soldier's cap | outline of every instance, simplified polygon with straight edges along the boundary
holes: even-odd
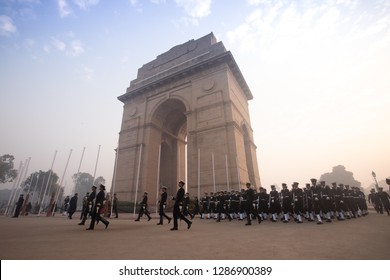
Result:
[[[310,183],[306,183],[306,186],[310,186]]]
[[[271,188],[275,188],[275,185],[271,185]]]
[[[373,188],[369,191],[374,192],[375,192],[375,189]]]
[[[321,184],[325,184],[325,181],[320,181]]]
[[[386,182],[389,186],[390,184],[390,178],[386,178]]]
[[[162,186],[162,190],[163,189],[167,190],[167,187],[166,186]]]
[[[102,184],[101,183],[99,187],[103,189],[104,191],[106,189],[104,185]]]
[[[286,183],[282,183],[282,186],[287,186],[287,184]]]
[[[251,185],[251,184],[252,183],[248,182],[247,181],[246,186]]]
[[[317,181],[317,179],[313,178],[311,178],[310,181]]]
[[[380,187],[377,189],[382,190],[383,190],[383,187]]]
[[[185,185],[185,182],[181,180],[180,179],[179,184]]]
[[[20,196],[25,196],[22,194],[20,194]]]

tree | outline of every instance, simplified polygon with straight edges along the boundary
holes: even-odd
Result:
[[[17,170],[13,169],[14,167],[14,162],[13,164],[14,157],[13,155],[5,154],[0,157],[0,183],[12,182],[17,176]]]
[[[361,187],[361,182],[358,181],[354,179],[353,174],[352,172],[348,171],[346,171],[346,169],[343,165],[334,166],[332,172],[321,175],[320,180],[321,181],[325,181],[327,185],[333,183],[331,182],[335,182],[338,184],[351,185],[349,186]]]
[[[55,173],[50,170],[46,171],[41,170],[38,172],[31,173],[29,177],[22,183],[22,187],[24,192],[30,192],[30,195],[34,195],[34,201],[41,201],[44,194],[45,188],[46,190],[46,194],[49,195],[58,191],[58,183],[59,176]],[[49,178],[50,182],[48,183]],[[48,188],[46,189],[46,185]]]

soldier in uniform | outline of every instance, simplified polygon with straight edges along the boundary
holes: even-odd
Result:
[[[167,202],[167,187],[163,186],[161,189],[161,194],[159,202],[159,212],[160,220],[158,224],[157,222],[157,225],[161,225],[163,224],[163,220],[164,216],[168,221],[168,225],[171,222],[172,218],[171,218],[165,214],[165,210]]]
[[[209,202],[208,211],[209,209],[208,215],[208,219],[213,218],[215,219],[216,217],[216,198],[214,192],[210,192]]]
[[[21,193],[17,202],[16,201],[16,206],[14,214],[12,217],[13,218],[18,218],[20,214],[20,211],[24,203],[24,195],[22,194]]]
[[[86,220],[87,220],[88,216],[88,215],[92,215],[92,211],[94,207],[94,202],[96,195],[96,186],[92,186],[91,191],[91,192],[88,197],[87,202],[86,200],[87,208],[83,213],[82,220],[78,225],[84,225]]]
[[[299,183],[298,182],[294,182],[292,186],[293,187],[292,192],[293,207],[295,215],[296,215],[296,222],[298,223],[302,223],[302,216],[304,212],[304,194],[302,189],[298,187]]]
[[[203,219],[206,217],[203,215],[207,214],[209,215],[208,207],[209,205],[209,198],[210,198],[207,192],[206,191],[204,195],[201,199],[201,219]]]
[[[201,215],[200,205],[199,198],[196,196],[194,196],[194,208],[192,214],[193,217],[198,214]]]
[[[173,199],[175,200],[173,212],[174,225],[172,229],[171,227],[171,231],[179,230],[178,229],[178,219],[184,220],[187,224],[187,229],[190,229],[192,222],[187,219],[182,213],[180,207],[184,206],[183,205],[184,195],[185,193],[184,188],[183,188],[185,183],[183,181],[179,181],[178,185],[179,187],[175,198]]]
[[[280,193],[281,202],[282,206],[283,216],[283,223],[288,223],[290,219],[289,217],[289,213],[292,213],[292,203],[290,191],[288,190],[287,185],[286,183],[282,183],[282,189]]]
[[[183,204],[182,212],[184,216],[190,216],[191,221],[193,219],[193,215],[191,214],[189,210],[190,200],[190,194],[187,192],[185,195],[184,199]]]
[[[371,188],[370,194],[368,196],[368,200],[370,204],[372,204],[377,213],[383,214],[383,208],[382,203],[381,203],[377,194],[375,191],[374,187],[372,190]]]
[[[102,209],[103,209],[105,201],[105,186],[102,184],[100,184],[98,194],[96,195],[96,199],[94,207],[92,211],[90,227],[85,230],[94,230],[95,221],[97,222],[101,221],[105,226],[105,229],[107,229],[109,222],[104,218],[100,215],[101,208]]]
[[[113,206],[112,210],[114,214],[115,212],[115,218],[118,218],[118,199],[116,193],[114,193],[113,200]],[[112,217],[112,212],[111,215]]]
[[[390,195],[386,192],[384,192],[382,187],[381,187],[379,188],[378,189],[378,196],[379,200],[382,204],[384,209],[390,217]]]
[[[217,218],[217,222],[220,222],[222,214],[223,214],[231,221],[232,219],[229,214],[227,206],[226,201],[229,197],[227,196],[227,192],[220,191],[218,195],[217,198],[218,196],[217,210],[218,214]]]
[[[336,186],[335,190],[333,192],[335,207],[335,211],[337,219],[341,221],[346,219],[345,218],[342,205],[343,204],[342,197],[342,190],[340,186]],[[335,184],[337,183],[333,183],[331,184]]]
[[[321,214],[322,206],[322,188],[320,184],[316,184],[316,180],[315,179],[311,179],[313,185],[311,187],[312,196],[313,200],[313,209],[314,213],[316,216],[317,220],[317,224],[322,224]]]
[[[281,211],[281,207],[279,194],[276,189],[275,185],[271,185],[270,197],[269,204],[269,211],[272,216],[271,217],[271,221],[273,222],[277,222],[277,218]]]
[[[149,193],[145,191],[143,197],[143,199],[140,204],[140,208],[138,216],[136,220],[134,221],[140,221],[140,219],[144,213],[148,218],[148,221],[152,220],[149,212],[147,208],[148,194]]]
[[[258,212],[262,220],[262,221],[267,219],[268,218],[269,210],[268,204],[269,202],[269,194],[267,194],[267,190],[265,188],[261,187],[260,186],[260,191],[258,195]]]
[[[308,182],[304,191],[304,207],[306,215],[306,219],[311,222],[312,221],[314,221],[313,210],[312,191],[311,186]]]
[[[326,222],[332,222],[331,217],[332,203],[331,196],[332,198],[331,188],[327,184],[322,190],[322,210],[323,214],[326,219]]]
[[[252,216],[257,217],[259,225],[261,222],[261,218],[258,214],[253,205],[254,204],[255,194],[254,190],[255,189],[251,188],[251,183],[247,182],[246,185],[247,189],[245,193],[246,193],[246,198],[247,202],[246,209],[247,223],[245,224],[246,226],[251,225],[251,215],[254,215]]]
[[[68,211],[68,218],[71,219],[72,219],[72,217],[76,210],[77,206],[78,197],[78,193],[75,193],[73,197],[70,199]]]

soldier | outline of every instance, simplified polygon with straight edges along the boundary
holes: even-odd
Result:
[[[292,203],[290,191],[288,190],[287,185],[286,183],[282,183],[282,189],[280,193],[281,202],[283,214],[283,223],[288,223],[290,219],[288,214],[292,212]]]
[[[293,207],[295,215],[296,215],[296,222],[298,223],[302,223],[302,216],[304,212],[304,206],[303,208],[304,202],[304,195],[303,190],[298,187],[299,183],[298,182],[294,182],[292,186],[293,187],[292,192]]]
[[[147,208],[148,194],[149,193],[145,191],[143,197],[143,199],[140,204],[140,208],[138,216],[136,220],[134,221],[140,221],[140,219],[144,213],[148,218],[148,221],[152,220],[149,212]]]
[[[207,192],[206,191],[204,195],[201,199],[201,219],[203,219],[206,217],[203,215],[207,214],[209,215],[208,207],[209,205],[209,198],[211,197],[209,197]]]
[[[115,218],[118,218],[118,199],[116,193],[114,193],[112,205],[113,205],[112,210],[113,213],[112,212],[110,216],[112,216],[112,214],[115,213]]]
[[[72,219],[72,217],[75,212],[77,207],[78,193],[75,193],[73,197],[70,199],[68,211],[68,218],[71,219]]]
[[[247,195],[244,189],[241,189],[241,192],[239,194],[239,198],[240,202],[239,207],[239,219],[240,221],[244,219],[244,216],[247,211]]]
[[[247,202],[246,209],[247,223],[245,224],[246,226],[251,225],[251,215],[253,215],[255,217],[257,217],[259,225],[261,222],[261,218],[255,210],[253,205],[255,197],[255,195],[254,191],[251,187],[251,183],[247,182],[246,185],[247,189],[245,193],[246,193],[246,198]]]
[[[383,214],[383,208],[382,203],[381,203],[377,194],[374,188],[372,188],[369,195],[368,196],[368,200],[370,204],[372,204],[377,213]]]
[[[182,212],[184,216],[188,216],[189,215],[191,220],[193,219],[193,215],[191,214],[189,210],[190,200],[190,194],[187,192],[185,195],[184,199],[183,204]]]
[[[77,225],[84,225],[86,220],[87,220],[88,216],[92,214],[92,211],[94,207],[94,202],[96,195],[96,186],[92,186],[91,191],[91,192],[88,197],[86,201],[86,206],[87,204],[85,211],[83,211],[82,221]]]
[[[340,186],[336,186],[336,187],[333,193],[335,206],[335,211],[337,219],[341,221],[344,220],[345,220],[345,218],[342,205],[344,203],[342,200],[342,189]],[[336,183],[332,183],[332,184],[336,184],[337,185]]]
[[[316,216],[317,220],[317,224],[322,224],[322,220],[320,214],[321,214],[322,206],[322,188],[320,184],[315,185],[311,186],[311,189],[313,201],[313,209],[314,213]],[[312,184],[316,184],[316,180],[310,179],[312,180]]]
[[[209,204],[208,209],[209,210],[208,215],[208,219],[213,218],[215,219],[216,217],[216,198],[214,192],[210,192],[210,195],[208,203]]]
[[[159,213],[160,219],[159,223],[156,224],[159,225],[163,225],[163,220],[164,216],[168,221],[168,225],[171,221],[173,219],[166,215],[164,210],[165,210],[167,202],[167,187],[163,186],[162,186],[161,190],[161,194],[159,202]]]
[[[312,194],[311,186],[308,182],[304,190],[304,207],[306,215],[306,218],[309,222],[314,221],[313,211],[313,207]]]
[[[227,208],[226,201],[227,197],[228,199],[227,192],[223,192],[221,191],[218,196],[217,211],[218,213],[217,222],[220,222],[222,214],[224,214],[228,218],[230,222],[232,219],[229,214]]]
[[[390,195],[386,192],[384,192],[382,187],[378,188],[378,194],[379,200],[382,204],[384,209],[388,214],[390,217]]]
[[[277,222],[277,218],[281,211],[281,207],[279,194],[276,189],[275,185],[271,185],[271,189],[269,201],[269,211],[272,216],[271,217],[271,221],[273,222]]]
[[[332,222],[331,217],[332,202],[331,197],[331,189],[328,184],[322,190],[322,210],[323,214],[326,219],[326,222]]]
[[[260,191],[258,195],[258,212],[262,220],[262,221],[267,219],[268,218],[269,210],[268,206],[269,200],[269,194],[267,194],[267,190],[265,188],[261,187],[260,186]]]
[[[102,214],[100,213],[101,209],[103,209],[105,201],[105,186],[102,184],[100,184],[99,189],[99,193],[96,195],[96,199],[94,207],[92,213],[90,226],[85,230],[94,230],[95,221],[97,222],[101,221],[105,226],[105,229],[107,229],[109,222],[99,214]]]
[[[178,229],[178,219],[184,220],[187,224],[187,229],[190,229],[192,222],[187,219],[182,213],[180,207],[184,206],[183,205],[184,195],[185,193],[184,188],[183,188],[185,183],[183,181],[179,181],[178,185],[179,187],[175,199],[174,197],[175,202],[173,212],[174,225],[172,229],[171,227],[171,231],[179,230]]]
[[[194,196],[194,206],[192,214],[193,217],[198,214],[201,215],[200,205],[199,198],[196,196]]]
[[[14,218],[18,218],[20,213],[20,211],[24,203],[24,195],[22,194],[20,194],[18,201],[16,203],[16,208],[13,216],[11,217]]]
[[[239,211],[239,206],[240,202],[239,197],[239,191],[236,191],[232,190],[229,199],[230,202],[229,207],[229,211],[231,218],[235,219],[236,218],[238,217]]]

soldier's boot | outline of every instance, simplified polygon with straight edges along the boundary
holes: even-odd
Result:
[[[239,220],[243,220],[243,214],[241,212],[239,215]]]
[[[326,222],[331,223],[332,222],[331,217],[329,212],[327,213],[326,214]]]
[[[208,213],[207,218],[208,219],[210,219],[210,213]]]
[[[204,214],[202,212],[200,219],[204,219]]]
[[[288,218],[288,214],[284,214],[283,217],[284,217],[283,222],[284,223],[288,223],[289,222]]]
[[[302,218],[300,214],[298,214],[297,217],[297,223],[303,223]]]
[[[362,211],[359,209],[357,213],[358,217],[361,217],[362,215]]]
[[[274,214],[276,213],[272,214],[271,221],[273,222],[277,222],[276,214]]]
[[[310,214],[310,218],[309,221],[314,221],[314,216],[311,212]]]
[[[339,220],[345,220],[345,217],[343,212],[339,212]]]
[[[316,215],[317,219],[317,224],[323,224],[322,220],[319,214]]]

